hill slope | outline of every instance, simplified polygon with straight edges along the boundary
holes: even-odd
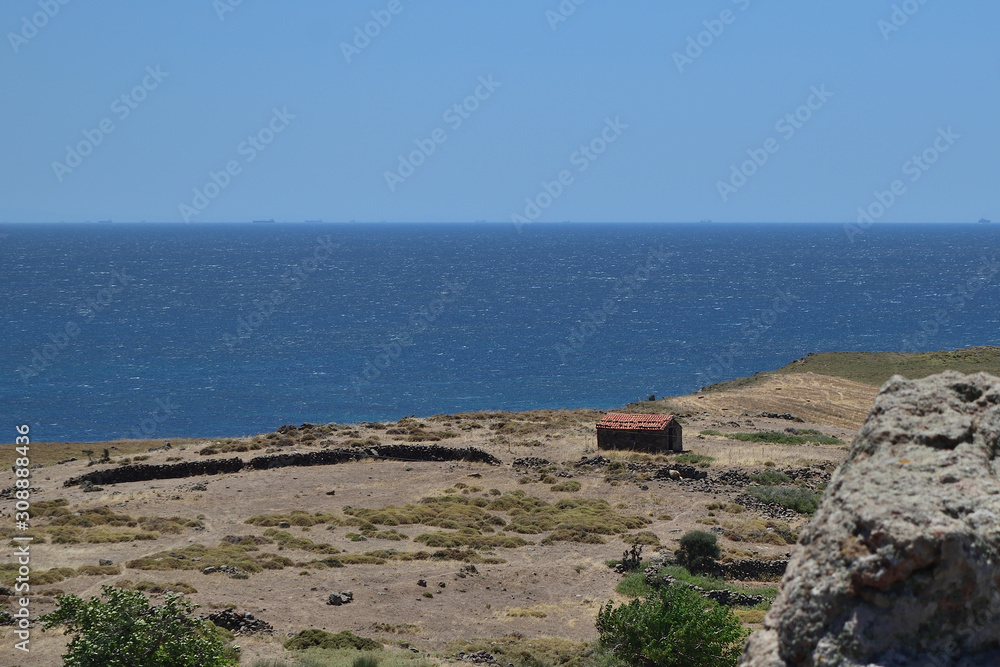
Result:
[[[896,374],[912,379],[918,379],[947,370],[953,370],[965,373],[973,373],[981,371],[1000,376],[1000,346],[979,346],[950,351],[919,353],[877,352],[844,352],[812,353],[776,370],[757,373],[751,376],[718,383],[702,388],[701,392],[713,392],[751,386],[775,375],[787,374],[812,373],[836,377],[878,387]]]

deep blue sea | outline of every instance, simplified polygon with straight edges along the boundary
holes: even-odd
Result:
[[[0,351],[0,442],[13,442],[15,424],[29,423],[35,441],[91,441],[140,436],[156,437],[244,435],[272,430],[283,423],[376,420],[468,410],[555,407],[617,407],[638,398],[689,392],[709,383],[773,368],[814,351],[938,350],[1000,342],[1000,225],[875,225],[850,237],[842,224],[529,224],[519,230],[508,224],[102,224],[0,224],[3,324]]]

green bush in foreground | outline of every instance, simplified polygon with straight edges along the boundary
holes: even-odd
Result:
[[[167,594],[160,605],[151,608],[148,600],[141,592],[103,586],[101,591],[107,602],[94,597],[86,601],[74,595],[58,596],[58,609],[41,617],[44,630],[65,624],[67,632],[73,636],[63,657],[65,667],[226,667],[238,665],[238,661],[225,646],[209,623],[190,615],[195,606],[177,594]]]
[[[655,665],[666,667],[735,667],[741,655],[747,632],[731,609],[707,600],[699,593],[683,586],[675,585],[652,592],[648,597],[631,601],[616,608],[610,602],[600,610],[596,623],[602,645],[627,664],[636,667]]]

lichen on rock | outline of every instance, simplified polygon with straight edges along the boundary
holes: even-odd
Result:
[[[895,375],[882,388],[843,465],[833,477],[816,514],[804,532],[783,580],[781,591],[759,630],[749,639],[741,667],[819,666],[830,667],[995,667],[1000,664],[1000,480],[998,474],[1000,443],[1000,379],[983,373],[969,375],[947,372],[915,382]]]

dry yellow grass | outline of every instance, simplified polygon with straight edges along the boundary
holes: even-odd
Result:
[[[845,457],[847,445],[800,445],[796,446],[771,444],[748,443],[725,439],[720,436],[705,436],[705,440],[693,440],[689,446],[689,452],[711,456],[715,459],[713,467],[737,467],[760,468],[770,461],[779,467],[792,466],[802,466],[810,463],[827,461],[839,464]]]
[[[695,411],[707,411],[718,414],[736,416],[743,412],[755,413],[759,412],[792,413],[811,423],[822,424],[855,430],[859,428],[873,403],[878,387],[835,377],[810,373],[773,375],[754,385],[722,392],[710,392],[670,398],[670,403],[684,409]]]

